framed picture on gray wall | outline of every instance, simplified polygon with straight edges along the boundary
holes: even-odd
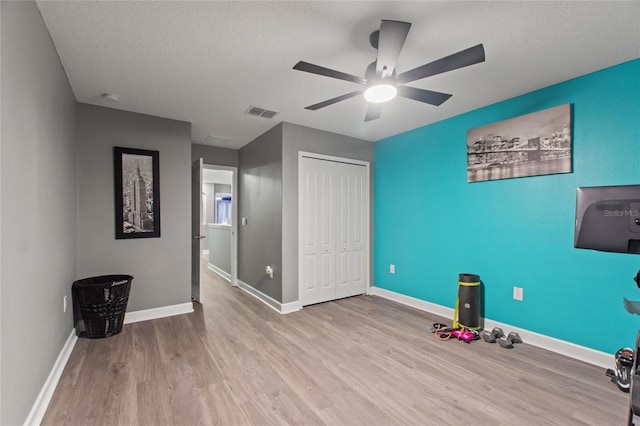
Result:
[[[132,148],[114,147],[114,177],[115,199],[115,238],[119,239],[160,237],[160,201],[159,178],[159,152]]]

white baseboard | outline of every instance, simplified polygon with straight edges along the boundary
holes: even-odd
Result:
[[[276,300],[246,283],[238,279],[238,287],[242,290],[261,301],[271,308],[278,312],[278,313],[285,314],[297,311],[303,308],[298,301],[286,303],[282,303],[277,301]]]
[[[144,310],[129,312],[125,313],[124,324],[126,324],[144,321],[161,318],[190,313],[194,311],[192,302]]]
[[[208,263],[207,268],[217,274],[224,279],[229,282],[231,282],[231,275],[227,272],[215,265],[211,263]]]
[[[295,302],[290,302],[281,304],[281,308],[280,313],[282,314],[286,314],[298,311],[302,309],[302,304],[298,301],[293,301]]]
[[[68,360],[77,341],[77,337],[74,328],[71,332],[53,366],[51,371],[46,380],[23,425],[40,425],[54,392],[60,378]]]
[[[604,368],[612,368],[614,365],[614,355],[603,352],[544,335],[527,330],[504,323],[485,318],[484,321],[484,328],[489,330],[495,327],[500,327],[507,333],[513,331],[517,332],[522,338],[524,342],[550,351]],[[427,312],[452,320],[453,318],[454,310],[450,308],[387,290],[376,287],[370,287],[368,294],[381,297]]]
[[[381,297],[427,312],[451,319],[453,318],[454,309],[422,300],[384,289],[376,287],[370,287],[367,294]]]

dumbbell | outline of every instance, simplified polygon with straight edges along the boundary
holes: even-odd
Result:
[[[514,332],[510,332],[507,336],[508,337],[503,337],[498,340],[499,345],[503,348],[507,348],[508,349],[513,348],[513,344],[523,343],[522,339],[521,338],[518,333]]]
[[[484,341],[490,343],[494,343],[496,342],[498,338],[504,337],[505,335],[502,329],[498,327],[494,327],[492,331],[488,332],[487,330],[483,331],[481,335]]]

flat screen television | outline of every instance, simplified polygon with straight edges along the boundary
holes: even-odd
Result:
[[[640,185],[619,186],[577,187],[574,247],[611,252],[640,254]]]

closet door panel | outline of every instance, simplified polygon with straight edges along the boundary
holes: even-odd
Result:
[[[335,298],[335,262],[334,249],[335,245],[334,220],[334,207],[332,201],[334,197],[334,180],[330,164],[307,158],[302,158],[300,164],[299,208],[301,209],[299,229],[301,233],[301,247],[300,278],[302,282],[300,286],[301,291],[300,298],[303,305],[323,302]]]
[[[351,164],[336,163],[336,173],[339,184],[337,189],[339,204],[337,210],[338,217],[336,229],[337,250],[339,258],[338,265],[338,279],[336,285],[336,299],[365,293],[366,287],[363,255],[365,250],[364,235],[365,229],[364,208],[365,196],[364,192],[365,167]]]

